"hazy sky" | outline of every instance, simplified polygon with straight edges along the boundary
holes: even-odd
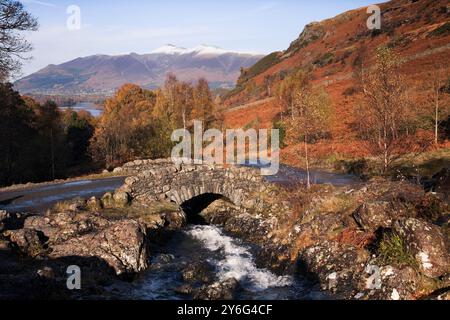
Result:
[[[331,17],[350,9],[366,6],[375,2],[368,0],[218,0],[132,0],[122,1],[100,0],[22,0],[28,10],[38,18],[40,25],[40,31],[26,34],[26,38],[34,44],[33,59],[24,63],[23,76],[34,72],[50,64],[58,64],[82,56],[97,54],[148,53],[161,46],[169,43],[184,47],[192,47],[202,44],[214,45],[226,49],[267,53],[278,50],[284,50],[299,35],[305,24]],[[68,30],[67,21],[70,15],[67,10],[70,5],[77,5],[81,11],[81,30]]]

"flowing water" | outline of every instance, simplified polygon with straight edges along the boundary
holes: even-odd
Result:
[[[216,281],[222,281],[232,278],[238,280],[241,288],[236,298],[246,300],[293,299],[327,299],[325,295],[318,290],[313,288],[307,281],[293,274],[277,275],[269,270],[258,266],[255,262],[254,254],[258,248],[226,234],[219,227],[206,225],[191,225],[184,230],[176,233],[174,237],[158,249],[159,254],[153,258],[151,268],[137,280],[129,284],[120,283],[109,288],[113,298],[140,300],[147,300],[190,299],[191,297],[176,292],[177,288],[183,285],[182,270],[190,264],[207,261],[213,268]]]

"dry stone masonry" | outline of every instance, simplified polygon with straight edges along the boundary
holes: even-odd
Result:
[[[240,208],[247,209],[257,212],[271,213],[281,209],[287,209],[280,199],[278,187],[264,180],[259,169],[238,166],[175,164],[169,159],[160,159],[158,160],[139,160],[128,163],[115,171],[130,175],[121,190],[128,193],[133,200],[143,203],[147,203],[159,201],[170,201],[180,205],[198,196],[212,194],[223,196]]]

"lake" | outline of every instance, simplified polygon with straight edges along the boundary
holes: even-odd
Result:
[[[85,110],[89,112],[92,116],[97,117],[98,117],[102,114],[103,110],[99,108],[99,106],[94,103],[90,102],[79,102],[69,108],[75,111]],[[67,107],[62,107],[59,109],[64,110],[70,109]]]

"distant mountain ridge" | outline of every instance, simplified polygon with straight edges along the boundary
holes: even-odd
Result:
[[[240,69],[250,67],[263,56],[255,53],[238,52],[225,50],[217,47],[202,45],[189,49],[168,44],[149,53],[140,55],[135,53],[114,56],[108,55],[96,55],[74,59],[59,65],[51,65],[19,80],[15,84],[16,89],[23,93],[44,94],[110,94],[125,83],[134,83],[147,88],[154,88],[160,86],[165,80],[167,73],[173,73],[182,81],[195,81],[202,76],[210,82],[212,87],[233,87],[240,74]]]

